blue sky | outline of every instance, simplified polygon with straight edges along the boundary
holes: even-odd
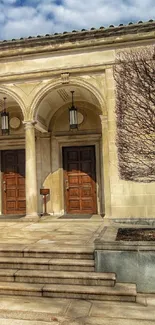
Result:
[[[83,28],[88,29],[92,27],[108,26],[109,24],[117,25],[121,23],[127,23],[131,21],[135,22],[140,20],[145,21],[151,19],[155,19],[155,0],[0,0],[0,39],[8,39],[32,36],[49,34],[66,31],[79,30]]]

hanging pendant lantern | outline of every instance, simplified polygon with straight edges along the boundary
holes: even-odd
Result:
[[[77,129],[78,127],[77,113],[77,109],[74,105],[74,98],[73,100],[74,91],[71,91],[72,97],[72,105],[70,109],[69,107],[69,119],[70,129]]]
[[[1,123],[2,135],[8,135],[9,133],[9,113],[6,112],[6,97],[2,98],[4,99],[4,104],[3,111],[1,113]]]

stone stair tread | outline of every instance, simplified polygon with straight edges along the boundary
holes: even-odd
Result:
[[[31,320],[22,320],[22,323],[21,320],[12,318],[7,319],[5,318],[0,318],[0,324],[3,325],[51,325],[57,322],[53,322],[49,321],[49,322]]]
[[[21,291],[40,291],[38,292],[42,291],[42,289],[44,285],[42,284],[21,283],[9,282],[0,282],[0,291],[3,290],[10,290],[14,291],[12,290]]]
[[[93,247],[89,246],[84,247],[74,246],[76,247],[72,246],[71,247],[62,245],[61,247],[55,246],[50,244],[46,245],[37,245],[11,244],[2,244],[1,242],[0,248],[0,252],[3,251],[10,252],[14,251],[13,252],[17,251],[18,252],[26,252],[30,251],[35,252],[42,252],[61,253],[66,253],[72,254],[70,253],[77,254],[81,253],[88,254],[93,254],[94,252],[94,251]]]
[[[94,266],[94,260],[88,260],[82,259],[84,260],[80,259],[82,260],[74,259],[50,259],[49,264],[66,265],[72,265],[76,266],[74,265],[90,266]]]
[[[89,272],[80,272],[72,271],[74,272],[68,271],[70,272],[65,271],[61,271],[41,270],[19,270],[16,272],[16,276],[31,277],[41,277],[48,278],[46,277],[61,278],[66,278],[70,279],[73,278],[82,279],[80,278],[87,279],[96,279],[109,280],[109,279],[114,281],[116,280],[116,276],[115,273],[107,273]]]
[[[3,263],[8,263],[13,264],[11,263],[15,264],[18,263],[18,264],[22,263],[27,264],[45,264],[49,263],[50,258],[34,258],[18,257],[0,257],[0,264]]]
[[[44,292],[75,293],[81,293],[103,295],[111,295],[132,296],[136,296],[136,286],[135,284],[127,283],[117,283],[114,287],[104,286],[92,286],[70,285],[65,285],[51,284],[53,285],[34,284],[11,282],[0,282],[0,292],[1,294],[1,290],[12,291],[29,291]]]
[[[9,252],[14,251],[20,252],[24,251],[25,248],[27,248],[27,245],[21,244],[22,245],[18,244],[5,244],[1,243],[0,246],[0,252],[3,251],[11,251]]]
[[[24,249],[25,252],[43,252],[60,253],[60,254],[62,253],[77,254],[81,253],[86,254],[94,254],[94,250],[93,248],[88,246],[84,247],[78,247],[80,246],[73,247],[75,246],[68,247],[70,246],[64,246],[64,245],[60,247],[48,244],[50,245],[46,246],[48,245],[40,245],[34,246],[36,245],[29,246]]]
[[[14,276],[17,271],[17,269],[0,269],[0,276]]]
[[[43,289],[44,292],[54,292],[73,293],[84,293],[102,295],[111,295],[132,296],[136,296],[137,294],[136,290],[136,286],[135,284],[127,283],[117,283],[114,287],[104,286],[93,286],[67,285],[54,285],[56,284],[50,285],[45,285]]]
[[[19,263],[28,264],[47,264],[52,265],[50,264],[63,265],[77,265],[90,266],[94,266],[94,260],[87,260],[69,259],[58,259],[42,258],[20,257],[14,258],[16,257],[0,257],[0,264],[3,263],[7,263],[12,264],[10,263],[17,264],[15,263],[21,264]]]

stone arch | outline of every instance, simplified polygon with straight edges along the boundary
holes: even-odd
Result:
[[[24,103],[20,96],[15,92],[14,91],[7,88],[8,87],[0,86],[0,93],[4,93],[7,96],[8,95],[12,97],[18,104],[19,105],[21,110],[23,114],[23,118],[25,116],[26,108]]]
[[[62,171],[63,166],[62,147],[69,145],[69,146],[73,146],[77,144],[78,141],[82,147],[86,142],[90,145],[94,146],[97,157],[96,159],[97,163],[96,168],[97,190],[96,198],[98,207],[97,210],[99,212],[104,212],[104,194],[102,189],[104,188],[103,182],[103,178],[102,149],[102,141],[103,129],[101,125],[101,132],[92,133],[89,137],[82,132],[74,138],[73,136],[68,139],[67,136],[62,138],[62,137],[55,138],[52,134],[49,138],[49,135],[42,137],[42,143],[46,141],[46,145],[42,145],[43,151],[49,150],[47,151],[52,153],[46,155],[50,158],[48,163],[50,175],[46,180],[49,185],[45,184],[51,189],[51,197],[49,205],[52,212],[50,213],[62,213],[64,210],[63,176]],[[44,85],[39,86],[30,104],[30,112],[29,119],[37,121],[37,116],[39,113],[39,108],[44,101],[48,95],[52,94],[63,87],[74,87],[81,88],[85,93],[89,93],[91,103],[91,97],[95,99],[97,111],[99,116],[103,114],[107,117],[107,108],[104,93],[102,93],[98,85],[94,85],[89,80],[85,80],[81,77],[69,77],[69,83],[62,83],[62,78],[57,78],[57,80],[53,80]],[[41,184],[45,181],[44,178],[43,172],[40,180]],[[53,186],[56,189],[53,193],[52,190]],[[61,199],[59,200],[56,199],[57,195]],[[101,123],[100,118],[99,121]],[[63,132],[67,132],[66,130]]]
[[[37,111],[37,109],[42,100],[44,99],[49,92],[55,89],[64,85],[62,82],[63,81],[59,78],[58,80],[53,82],[53,81],[49,83],[41,89],[40,88],[38,92],[36,95],[31,104],[31,108],[30,115],[32,119],[36,119],[35,118]],[[73,84],[71,85],[76,86],[82,87],[91,92],[97,99],[101,108],[106,107],[105,104],[104,98],[100,91],[100,90],[93,86],[87,81],[83,80],[80,78],[75,78],[73,77],[69,79],[69,84]]]

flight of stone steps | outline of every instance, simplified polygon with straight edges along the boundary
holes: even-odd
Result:
[[[86,248],[63,248],[35,247],[28,247],[23,249],[21,245],[0,245],[0,295],[29,296],[43,297],[72,298],[82,299],[101,300],[132,301],[132,302],[136,301],[136,288],[135,284],[120,283],[116,283],[116,277],[115,273],[96,273],[94,265],[94,254],[92,249]]]

